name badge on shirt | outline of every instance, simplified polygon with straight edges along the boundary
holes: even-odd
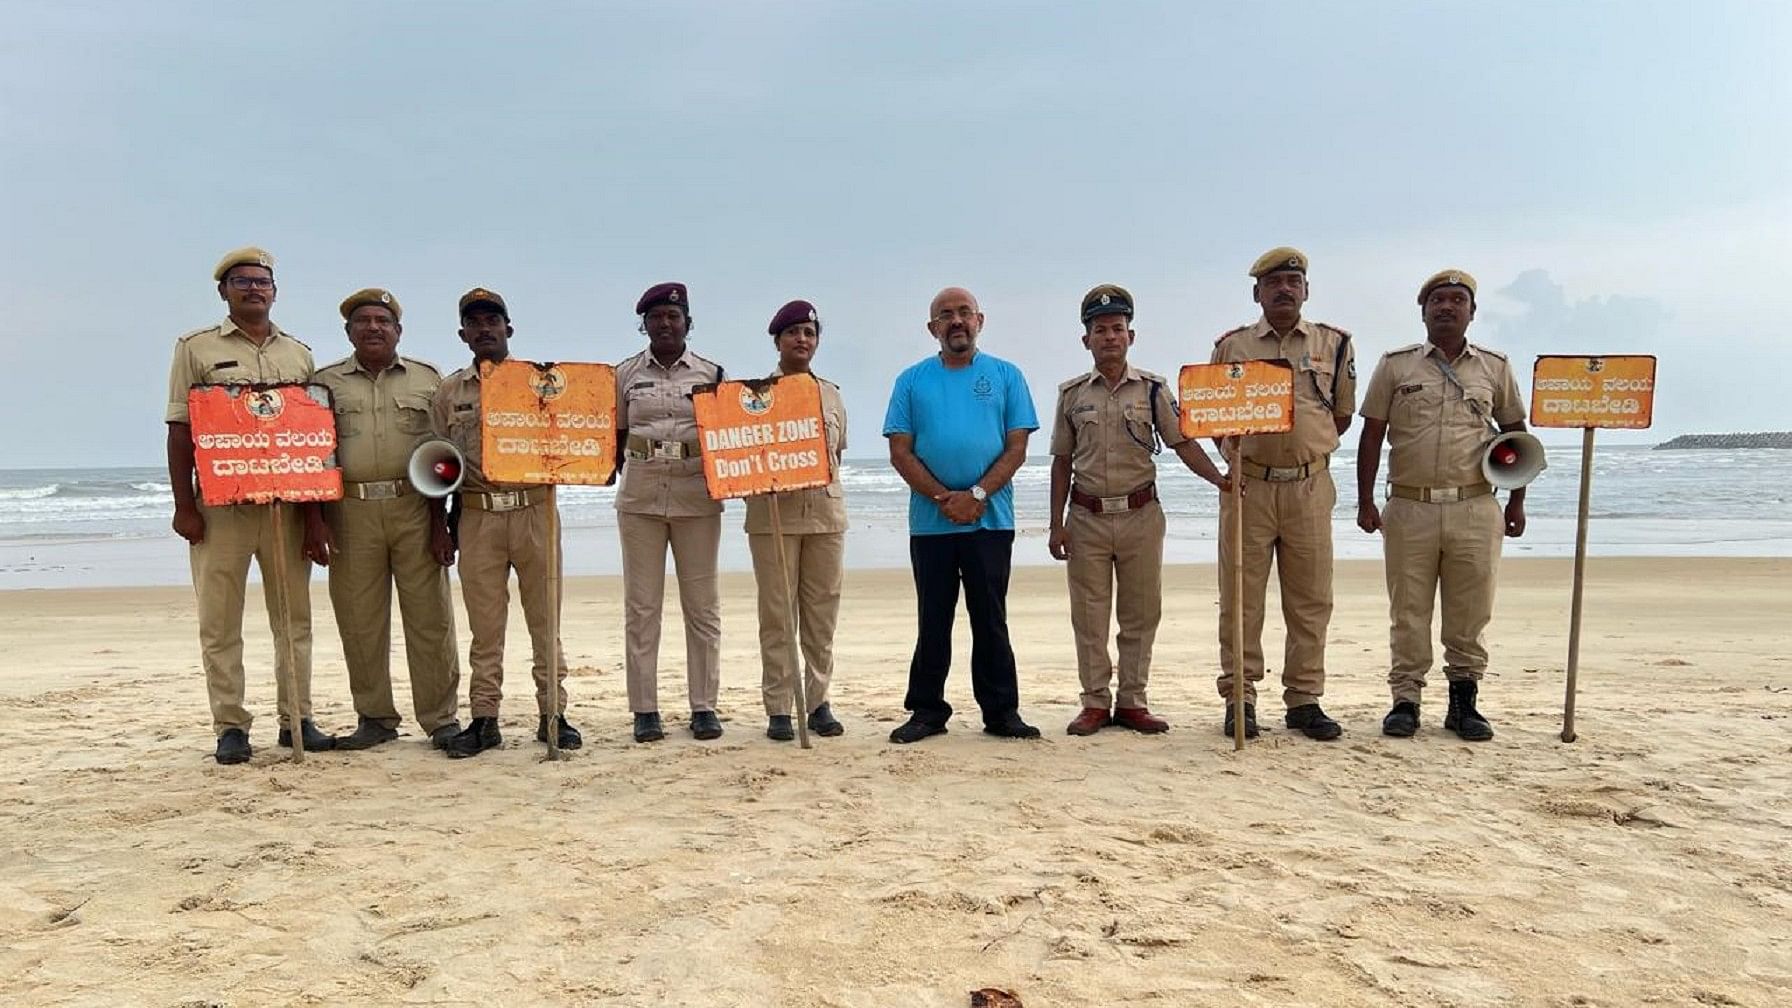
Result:
[[[1396,394],[1407,394],[1419,391],[1423,388],[1423,384],[1410,384],[1401,386],[1396,389]]]

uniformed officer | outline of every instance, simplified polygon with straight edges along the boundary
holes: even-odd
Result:
[[[1283,676],[1286,725],[1318,740],[1338,739],[1343,730],[1319,705],[1325,682],[1325,640],[1333,605],[1331,516],[1337,495],[1327,464],[1355,408],[1354,350],[1348,332],[1301,317],[1309,293],[1307,256],[1294,248],[1279,247],[1262,254],[1251,267],[1253,300],[1263,308],[1260,321],[1222,334],[1211,357],[1213,363],[1285,358],[1293,367],[1295,409],[1290,432],[1252,435],[1243,439],[1243,599],[1234,598],[1234,523],[1241,519],[1233,494],[1221,499],[1221,521],[1219,634],[1222,670],[1216,684],[1223,699],[1232,696],[1232,677],[1242,667],[1246,676],[1246,736],[1256,737],[1256,684],[1266,673],[1262,639],[1267,584],[1272,561],[1278,574],[1286,637]],[[1243,656],[1234,652],[1234,606],[1243,605]],[[1227,704],[1225,732],[1232,735],[1233,707]]]
[[[416,718],[439,750],[461,730],[456,717],[459,675],[447,569],[439,550],[449,538],[443,501],[420,495],[406,477],[408,458],[418,442],[431,434],[430,406],[442,378],[435,366],[396,353],[402,332],[402,307],[389,291],[370,287],[351,294],[339,305],[353,354],[318,370],[315,381],[330,388],[337,428],[337,454],[344,481],[344,498],[325,508],[333,541],[329,588],[359,722],[354,732],[337,740],[337,749],[366,749],[396,738],[399,722],[390,677],[392,592],[396,586],[404,632],[406,658]]]
[[[546,742],[551,712],[566,709],[566,655],[554,636],[558,625],[551,582],[560,576],[549,560],[559,561],[558,542],[550,546],[550,530],[558,531],[550,511],[557,506],[553,486],[496,483],[487,479],[482,469],[481,365],[505,361],[513,331],[504,299],[494,291],[476,287],[460,297],[460,337],[473,352],[474,362],[444,379],[432,399],[432,431],[455,442],[466,459],[459,499],[459,573],[472,641],[469,650],[470,725],[445,743],[450,758],[468,757],[503,744],[497,720],[502,696],[504,644],[508,612],[510,571],[514,568],[532,648],[532,669],[539,715],[536,740]],[[569,750],[581,747],[581,736],[561,713],[555,721],[558,749]],[[453,545],[437,539],[438,560],[445,563],[452,557]],[[558,656],[557,668],[549,672],[549,651]]]
[[[1450,696],[1444,726],[1469,742],[1492,739],[1494,730],[1476,708],[1478,689],[1489,659],[1483,634],[1491,616],[1502,536],[1519,537],[1525,529],[1524,488],[1513,489],[1503,511],[1480,467],[1492,431],[1523,431],[1526,407],[1506,356],[1466,341],[1466,331],[1475,314],[1475,279],[1463,270],[1449,268],[1426,279],[1417,297],[1428,340],[1383,355],[1364,395],[1357,470],[1358,526],[1368,533],[1382,531],[1391,620],[1389,680],[1393,703],[1381,730],[1391,737],[1411,737],[1419,725],[1421,695],[1432,660],[1431,619],[1441,585],[1441,637]],[[1390,494],[1384,510],[1376,507],[1374,489],[1384,437],[1389,445]]]
[[[768,716],[767,737],[781,742],[794,739],[795,676],[802,671],[792,657],[792,638],[798,636],[805,665],[809,731],[824,736],[840,736],[845,729],[832,712],[827,698],[833,670],[833,643],[843,579],[846,514],[840,479],[840,459],[846,445],[846,414],[840,391],[834,383],[818,378],[832,482],[825,487],[777,493],[785,572],[779,570],[779,550],[772,526],[770,494],[748,497],[745,519],[757,588],[763,698]],[[772,377],[808,373],[821,340],[822,324],[812,303],[796,299],[779,308],[767,327],[780,358]],[[787,582],[795,594],[799,612],[793,629]]]
[[[693,322],[686,286],[672,281],[647,288],[634,307],[649,347],[617,365],[618,451],[621,480],[616,499],[625,593],[625,669],[636,742],[649,742],[665,737],[658,706],[658,660],[668,547],[676,567],[680,604],[684,614],[691,732],[697,739],[717,739],[724,731],[716,712],[720,675],[720,604],[717,575],[722,505],[709,497],[702,469],[692,394],[694,386],[723,381],[724,369],[690,350],[686,341]]]
[[[278,745],[289,746],[288,657],[290,653],[305,749],[315,751],[331,749],[334,740],[317,730],[311,719],[311,628],[308,559],[328,564],[327,534],[320,508],[310,505],[278,509],[285,521],[283,564],[277,564],[273,505],[206,506],[197,495],[194,441],[189,421],[188,394],[191,385],[308,382],[314,370],[310,348],[283,332],[268,316],[276,297],[272,255],[252,246],[227,253],[213,271],[219,295],[229,308],[225,321],[183,335],[174,346],[165,419],[168,427],[166,446],[174,505],[173,530],[190,543],[190,566],[197,599],[202,658],[216,739],[215,759],[222,764],[246,763],[252,752],[247,733],[253,718],[245,706],[242,624],[248,566],[252,556],[260,570],[274,643],[281,728]],[[280,594],[286,595],[289,624],[278,618]]]
[[[1052,437],[1050,552],[1055,559],[1067,561],[1072,626],[1076,641],[1082,710],[1066,729],[1070,735],[1089,735],[1112,723],[1150,734],[1167,731],[1169,723],[1148,711],[1146,692],[1153,644],[1161,614],[1161,574],[1165,519],[1155,480],[1159,443],[1172,448],[1193,473],[1223,489],[1229,484],[1197,442],[1181,435],[1174,388],[1161,376],[1129,365],[1134,300],[1126,288],[1104,283],[1090,290],[1082,300],[1083,344],[1093,357],[1093,370],[1060,383]],[[1111,614],[1118,619],[1118,694],[1110,691],[1115,669],[1107,646]]]

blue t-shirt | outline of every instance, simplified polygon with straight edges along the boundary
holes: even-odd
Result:
[[[968,490],[1001,454],[1008,430],[1037,430],[1038,424],[1030,391],[1020,370],[1007,361],[979,351],[965,368],[948,368],[937,354],[914,364],[900,374],[894,384],[883,427],[883,435],[904,434],[913,436],[915,453],[939,481],[951,490]],[[952,534],[980,529],[1011,530],[1015,527],[1011,482],[989,496],[985,510],[976,524],[961,525],[950,522],[932,500],[911,490],[908,527],[912,535]]]

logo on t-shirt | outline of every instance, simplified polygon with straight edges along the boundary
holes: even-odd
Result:
[[[974,383],[972,387],[973,394],[979,399],[990,399],[993,393],[993,385],[987,376],[979,376]]]

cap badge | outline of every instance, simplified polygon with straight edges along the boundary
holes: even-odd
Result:
[[[675,288],[668,293],[668,300],[673,303],[678,303],[680,299],[678,290]]]
[[[807,314],[807,319],[810,321],[817,321],[817,313],[812,307]]]
[[[1461,282],[1459,274],[1455,273],[1449,273],[1445,281],[1446,284],[1460,284]]]
[[[392,297],[389,292],[382,291],[380,297],[381,303],[388,304],[392,301]]]
[[[1100,304],[1107,305],[1111,302],[1111,294],[1103,293],[1100,298]]]

